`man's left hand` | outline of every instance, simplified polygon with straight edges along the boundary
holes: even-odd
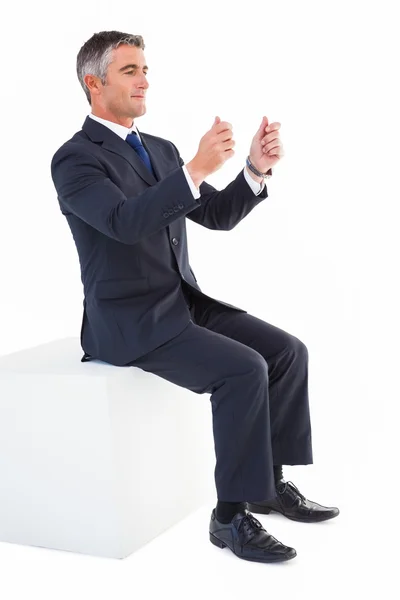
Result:
[[[262,120],[261,124],[252,141],[249,154],[251,163],[261,172],[265,173],[271,168],[275,166],[284,154],[282,142],[279,137],[279,130],[282,125],[278,122],[268,123],[268,118],[264,116]]]

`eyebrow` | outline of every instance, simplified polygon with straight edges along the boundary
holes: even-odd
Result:
[[[128,69],[136,69],[140,67],[136,64],[129,64],[120,68],[119,71],[120,72],[124,71]],[[148,70],[148,66],[146,65],[142,68]]]

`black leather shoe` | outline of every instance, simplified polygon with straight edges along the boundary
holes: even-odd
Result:
[[[295,549],[284,545],[265,530],[260,522],[249,512],[245,509],[238,512],[228,524],[219,522],[216,516],[216,512],[214,507],[211,516],[209,531],[210,541],[215,545],[221,548],[228,547],[238,557],[246,560],[260,562],[275,562],[289,560],[297,555]]]
[[[276,498],[266,501],[260,501],[256,503],[248,502],[247,505],[248,509],[256,513],[268,514],[272,511],[279,512],[289,519],[302,522],[318,522],[330,519],[339,515],[339,509],[335,507],[326,507],[305,498],[305,497],[291,481],[280,480],[276,485]]]

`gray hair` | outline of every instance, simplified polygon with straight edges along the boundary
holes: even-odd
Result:
[[[90,92],[84,81],[84,77],[89,74],[99,77],[103,85],[105,85],[108,66],[112,61],[112,50],[116,48],[121,44],[125,44],[138,47],[144,50],[145,46],[142,35],[134,35],[117,31],[102,31],[93,35],[81,48],[78,53],[76,67],[78,79],[86,95],[88,101],[91,106],[91,97]]]

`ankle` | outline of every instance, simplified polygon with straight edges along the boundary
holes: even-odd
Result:
[[[275,484],[282,479],[283,479],[282,465],[274,465],[273,467]]]
[[[221,522],[226,524],[230,522],[235,515],[240,511],[243,511],[246,507],[246,502],[229,502],[218,500],[215,511],[217,519]]]

